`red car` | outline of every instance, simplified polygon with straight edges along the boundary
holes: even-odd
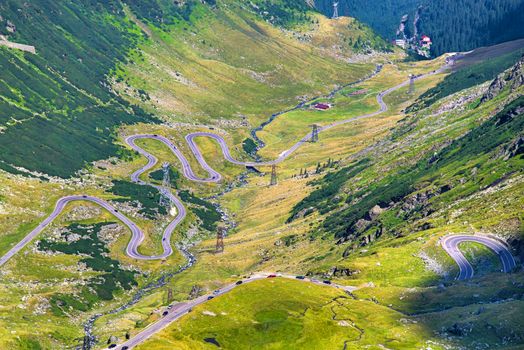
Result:
[[[278,276],[274,274],[273,274],[271,274],[266,277],[268,278],[274,278]]]

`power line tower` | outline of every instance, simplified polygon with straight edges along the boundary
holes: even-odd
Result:
[[[312,130],[311,135],[310,142],[314,143],[318,141],[319,140],[319,136],[318,136],[320,128],[319,125],[315,124],[314,124],[312,125],[311,126]]]
[[[409,75],[410,79],[409,94],[413,94],[415,90],[415,76],[412,74]]]
[[[270,187],[271,186],[273,186],[277,184],[277,174],[276,169],[277,171],[277,167],[274,163],[272,166],[271,173]]]
[[[173,290],[172,288],[168,288],[167,293],[167,303],[171,303],[173,300]]]
[[[159,205],[163,207],[165,207],[169,209],[171,205],[171,200],[169,196],[170,190],[170,165],[168,162],[164,162],[162,166],[163,174],[162,188],[161,188],[160,192],[160,196]]]
[[[339,18],[338,9],[339,2],[338,1],[334,1],[333,4],[333,9],[334,9],[332,18],[334,19],[338,19]]]
[[[220,253],[224,251],[224,237],[226,229],[222,226],[218,226],[217,229],[217,239],[216,244],[215,253]]]

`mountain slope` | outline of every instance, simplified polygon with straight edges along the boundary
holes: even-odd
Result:
[[[294,209],[290,221],[306,208],[316,208],[322,213],[336,212],[324,220],[321,230],[329,233],[340,239],[353,241],[362,235],[367,241],[369,232],[386,233],[379,219],[376,226],[370,218],[372,209],[376,206],[380,207],[379,212],[385,212],[387,207],[390,212],[381,214],[389,219],[399,218],[395,225],[388,228],[393,233],[400,233],[395,226],[407,222],[410,214],[403,209],[413,199],[421,198],[436,204],[439,197],[459,199],[483,188],[489,187],[492,180],[503,178],[508,175],[518,175],[522,162],[518,152],[507,159],[495,155],[517,139],[522,128],[522,97],[515,97],[522,83],[521,62],[505,75],[510,78],[500,78],[500,82],[507,79],[516,83],[508,90],[504,84],[490,100],[479,96],[478,90],[467,95],[457,104],[450,102],[443,104],[439,99],[428,105],[434,114],[429,114],[425,111],[419,111],[415,117],[407,118],[393,133],[390,143],[392,147],[398,148],[396,158],[405,152],[406,159],[402,162],[381,159],[379,163],[373,162],[377,157],[373,149],[352,166],[328,175],[318,183],[312,183],[321,186]],[[409,133],[414,133],[422,122],[421,114],[432,118],[444,114],[481,121],[488,115],[495,114],[467,134],[454,139],[452,134],[438,141],[432,139],[417,153],[412,152],[419,146],[408,143],[412,140]],[[457,185],[458,178],[453,173],[453,169],[461,169],[460,176],[472,172],[476,174],[469,184],[462,178],[461,186]],[[361,179],[369,179],[371,175],[374,181],[364,184],[361,180],[355,184],[351,179],[357,177]],[[479,159],[483,155],[492,160],[479,167]],[[460,114],[456,114],[451,112],[450,107],[462,109]],[[417,207],[413,214],[417,216],[424,207]],[[373,170],[373,163],[378,169],[385,167],[388,171]],[[483,144],[476,144],[475,139],[483,139]],[[431,207],[426,215],[438,209]],[[506,105],[503,109],[499,110],[498,104]],[[493,105],[493,98],[499,103]],[[384,145],[377,149],[387,149]],[[341,196],[342,189],[346,195]],[[441,107],[435,110],[435,105]],[[429,138],[429,133],[424,139]],[[422,219],[416,216],[416,220]]]
[[[372,348],[505,348],[522,346],[523,271],[523,161],[524,62],[518,50],[503,56],[479,50],[456,62],[450,54],[428,61],[408,61],[365,25],[348,17],[332,21],[310,10],[306,3],[292,0],[84,1],[23,3],[14,0],[2,4],[2,20],[10,41],[37,45],[37,55],[1,48],[7,74],[0,73],[0,110],[21,120],[6,122],[0,141],[7,171],[0,170],[0,253],[5,254],[32,231],[38,234],[0,267],[0,349],[102,349],[122,344],[159,320],[161,325],[175,315],[179,302],[189,307],[192,301],[204,302],[138,347],[145,349],[188,348]],[[500,273],[500,261],[485,247],[467,243],[460,246],[474,267],[474,279],[455,282],[457,266],[438,241],[449,233],[489,234],[506,243],[519,264],[513,273]],[[18,176],[10,163],[73,179]],[[192,144],[188,135],[217,134],[241,163],[226,161],[216,138],[196,136]],[[291,275],[291,280],[274,276],[250,283],[237,283],[260,271]],[[265,122],[258,135],[267,145],[254,153],[250,130]],[[76,198],[41,231],[45,219],[71,195]],[[287,155],[274,169],[269,162],[252,167],[253,153],[268,160]],[[314,124],[323,128],[316,142],[302,142]],[[160,195],[166,190],[179,199],[176,206],[161,204]],[[159,135],[129,144],[132,135]],[[171,238],[173,254],[159,255]],[[216,171],[213,181],[197,181],[209,175],[208,166]],[[222,295],[212,292],[230,285],[235,289]],[[95,197],[114,206],[107,211]],[[297,144],[293,154],[284,151]],[[409,76],[419,77],[410,86]],[[139,253],[152,259],[137,259]]]
[[[369,1],[341,0],[339,3],[339,11],[340,15],[355,17],[359,20],[368,25],[385,38],[389,39],[394,37],[397,28],[403,15],[414,11],[420,2],[420,0],[402,0],[398,1],[390,0],[373,0]],[[315,7],[327,16],[333,15],[333,1],[329,0],[315,0]]]
[[[357,287],[349,296],[331,294],[329,287],[323,292],[302,282],[277,278],[251,283],[201,305],[140,345],[138,349],[162,349],[168,347],[207,348],[209,343],[225,346],[293,348],[299,342],[297,334],[306,333],[308,341],[299,346],[306,349],[319,348],[316,329],[325,330],[323,349],[339,348],[350,342],[355,349],[384,344],[391,348],[474,349],[516,349],[523,345],[522,316],[524,275],[520,267],[512,274],[501,274],[499,261],[488,249],[462,243],[460,248],[475,266],[475,278],[468,281],[453,281],[458,268],[439,243],[439,239],[450,233],[489,234],[508,244],[513,254],[523,259],[522,206],[524,202],[522,133],[524,118],[523,81],[523,60],[492,82],[476,85],[435,101],[429,106],[407,116],[387,135],[360,152],[351,153],[331,166],[319,163],[318,171],[306,171],[310,180],[297,177],[282,179],[283,184],[260,191],[260,180],[255,178],[244,188],[235,189],[227,198],[234,213],[242,218],[238,233],[227,238],[224,254],[211,254],[214,240],[204,241],[194,273],[179,277],[172,285],[188,289],[196,285],[211,291],[218,275],[228,276],[232,282],[251,271],[280,271]],[[281,213],[306,192],[312,193],[296,206],[292,219],[285,224]],[[101,334],[109,334],[116,319],[109,315],[99,327]],[[317,150],[325,147],[333,136],[322,132]],[[138,307],[124,316],[129,322],[138,311]]]
[[[515,349],[522,346],[522,315],[524,274],[520,268],[523,255],[522,207],[524,203],[522,130],[523,126],[523,59],[496,79],[461,89],[403,117],[390,131],[359,151],[347,151],[341,146],[346,142],[363,142],[360,129],[369,129],[372,124],[351,124],[338,135],[321,133],[318,142],[298,151],[298,163],[286,162],[287,167],[294,166],[295,175],[280,175],[278,185],[266,188],[267,180],[257,175],[225,196],[223,202],[239,220],[239,227],[225,240],[226,248],[223,253],[213,255],[214,238],[204,241],[197,253],[199,261],[192,272],[175,278],[172,288],[214,290],[220,275],[233,283],[251,272],[271,271],[301,275],[317,280],[358,287],[349,295],[333,295],[329,287],[322,291],[303,282],[276,278],[250,283],[196,307],[190,313],[139,345],[138,349],[162,349],[168,347],[206,348],[217,343],[224,347],[293,348],[297,344],[306,349],[319,348],[316,329],[324,329],[322,348],[342,348],[346,343],[358,349],[385,343],[391,348],[474,349]],[[500,261],[485,248],[465,243],[459,246],[475,268],[475,277],[467,281],[454,281],[458,268],[439,243],[440,238],[452,233],[487,234],[507,243],[519,266],[512,274],[500,273]],[[119,318],[109,315],[98,324],[98,335],[124,334],[123,328],[116,330],[111,327]],[[398,100],[410,96],[405,90],[385,99],[394,114],[399,109]],[[129,323],[145,307],[144,303],[121,316]],[[320,160],[316,169],[297,168],[313,157]],[[369,82],[356,86],[357,91],[389,76],[380,74]],[[331,149],[329,156],[344,154],[342,159],[318,158],[327,147]],[[424,80],[417,80],[417,94],[422,94]],[[292,205],[296,204],[289,221],[284,222]],[[307,342],[301,344],[298,335],[306,333]],[[155,321],[153,316],[143,316],[144,323]],[[132,333],[145,329],[139,325]]]
[[[131,182],[130,175],[143,165],[144,159],[131,150],[120,146],[129,133],[167,135],[189,159],[197,174],[206,175],[189,152],[184,136],[190,132],[213,129],[224,136],[237,159],[247,159],[240,146],[252,127],[279,110],[291,108],[305,98],[329,93],[337,87],[363,78],[376,70],[376,64],[399,56],[374,52],[365,63],[347,63],[356,51],[361,55],[365,49],[352,46],[347,41],[360,38],[362,43],[388,48],[370,29],[350,19],[333,24],[318,14],[292,4],[282,7],[280,1],[259,1],[254,6],[241,1],[225,0],[215,3],[190,0],[179,6],[170,1],[49,2],[45,1],[2,3],[2,21],[16,24],[15,33],[9,32],[9,41],[36,45],[36,55],[1,47],[0,53],[4,59],[0,111],[25,118],[19,123],[6,123],[0,138],[4,171],[0,171],[0,225],[2,229],[0,251],[7,252],[50,214],[61,197],[72,195],[88,195],[106,200],[143,230],[145,238],[139,249],[141,254],[155,256],[162,247],[163,237],[158,234],[177,213],[160,206],[158,190]],[[131,234],[111,213],[90,202],[79,200],[66,205],[63,212],[37,237],[9,260],[0,270],[0,347],[11,349],[37,348],[54,349],[95,346],[102,348],[109,338],[92,336],[89,320],[99,313],[117,317],[121,314],[109,312],[124,306],[125,313],[136,301],[155,301],[147,307],[147,313],[164,302],[165,285],[186,263],[185,256],[177,250],[165,260],[137,261],[125,253]],[[225,218],[216,206],[219,198],[246,169],[225,163],[209,141],[197,139],[207,161],[225,176],[219,184],[196,183],[184,177],[172,152],[157,142],[149,140],[137,142],[161,161],[143,180],[161,184],[163,174],[159,165],[167,161],[174,165],[171,174],[188,215],[176,228],[171,239],[179,244],[190,246],[214,233],[218,221]],[[53,178],[38,175],[22,177],[11,165],[72,179]],[[176,288],[174,294],[179,301],[185,298],[185,288]],[[119,323],[110,330],[115,333],[123,326],[134,330],[132,324]]]
[[[386,49],[387,45],[366,28],[350,21],[343,24],[337,30],[325,19],[313,13],[309,14],[309,18],[294,29],[283,30],[270,24],[260,21],[258,9],[246,4],[233,2],[226,4],[220,2],[214,7],[196,6],[189,23],[179,22],[166,26],[168,32],[160,31],[158,27],[150,26],[152,33],[151,40],[144,44],[129,64],[120,66],[113,86],[124,96],[134,103],[139,103],[148,110],[159,114],[169,121],[204,121],[211,124],[219,123],[233,127],[254,127],[269,115],[297,104],[308,95],[321,94],[335,86],[356,80],[374,70],[374,65],[349,65],[344,61],[357,50],[346,41],[358,37],[375,45],[379,48]],[[147,91],[149,97],[141,101],[140,91]]]
[[[524,20],[524,2],[520,0],[486,0],[482,1],[472,0],[449,1],[445,0],[437,1],[411,0],[394,1],[384,0],[376,0],[364,2],[352,0],[341,0],[339,5],[341,14],[353,16],[370,26],[385,38],[394,39],[402,16],[409,15],[408,28],[409,33],[414,33],[413,22],[418,8],[419,10],[418,33],[429,35],[433,40],[432,53],[437,56],[447,52],[468,51],[477,47],[491,45],[524,37],[524,30],[521,24]],[[328,16],[332,14],[332,0],[317,0],[314,5]]]
[[[121,123],[151,122],[155,119],[138,109],[133,107],[109,90],[106,76],[119,60],[124,60],[128,50],[143,37],[124,17],[122,10],[116,2],[101,3],[76,1],[65,3],[51,3],[47,1],[37,1],[27,2],[11,0],[0,4],[0,11],[3,20],[0,25],[11,41],[35,45],[38,54],[22,53],[12,49],[0,48],[0,64],[3,73],[0,78],[0,153],[1,167],[13,171],[10,165],[64,177],[70,176],[88,162],[115,154],[118,149],[113,143],[112,128]],[[5,31],[7,21],[15,24],[15,33]]]
[[[94,2],[74,1],[66,3],[30,2],[11,0],[0,5],[0,28],[9,41],[36,45],[37,55],[0,47],[0,64],[4,73],[0,81],[0,167],[15,173],[17,167],[68,178],[88,163],[117,154],[121,149],[113,144],[115,126],[159,120],[134,105],[144,105],[149,95],[172,94],[170,90],[158,85],[167,73],[184,86],[174,86],[179,102],[167,101],[164,114],[186,113],[231,119],[235,115],[246,113],[267,114],[294,103],[299,96],[311,91],[324,91],[325,86],[354,80],[366,74],[372,67],[354,66],[349,69],[341,60],[322,57],[329,49],[322,52],[309,43],[303,43],[263,20],[285,27],[304,26],[305,30],[314,30],[312,21],[316,14],[309,14],[309,7],[302,2],[263,1],[248,5],[234,1],[207,2],[189,1],[181,5],[163,1]],[[131,83],[133,96],[128,103],[116,94],[110,84],[114,82],[116,71],[116,89],[126,95],[127,84],[120,89],[118,84]],[[255,111],[242,110],[238,104],[247,99],[260,99],[260,108]],[[131,77],[118,73],[118,68],[137,65],[139,72],[131,73]],[[149,67],[145,67],[143,52],[135,49],[141,44],[146,47]],[[189,71],[195,69],[196,78],[205,80],[192,82]],[[346,57],[353,49],[349,46],[340,50]],[[148,24],[152,27],[144,32],[140,27]],[[359,33],[364,31],[355,27],[348,31]],[[361,37],[374,37],[369,31]],[[146,81],[151,78],[158,81],[150,84]],[[238,50],[238,45],[245,47],[243,53]],[[157,113],[153,107],[148,112]],[[157,96],[161,104],[163,96]],[[175,35],[182,39],[173,40]]]

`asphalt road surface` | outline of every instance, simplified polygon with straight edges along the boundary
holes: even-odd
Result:
[[[112,214],[131,230],[132,235],[126,250],[126,254],[131,257],[145,260],[162,259],[171,255],[174,251],[170,240],[175,227],[186,217],[186,210],[181,201],[168,190],[156,185],[148,183],[140,179],[141,175],[154,167],[158,162],[157,158],[137,145],[135,140],[144,139],[155,139],[168,146],[181,163],[184,176],[192,181],[209,183],[218,182],[222,179],[221,175],[209,166],[195,142],[197,137],[208,137],[214,139],[219,145],[226,160],[234,164],[245,166],[267,166],[277,164],[283,161],[299,148],[303,144],[311,140],[311,132],[307,134],[289,149],[281,153],[276,160],[261,162],[242,162],[233,158],[223,137],[217,134],[206,132],[197,132],[186,135],[185,139],[199,164],[209,175],[204,178],[198,177],[193,171],[189,162],[178,148],[166,137],[153,134],[128,136],[125,140],[128,145],[147,159],[148,163],[131,175],[131,181],[146,186],[153,186],[167,195],[177,210],[176,216],[164,230],[162,238],[163,253],[153,256],[146,256],[139,253],[138,248],[144,239],[144,234],[133,221],[121,213],[109,203],[101,199],[85,195],[78,195],[63,197],[56,204],[54,211],[8,252],[0,258],[0,267],[4,264],[38,235],[62,212],[67,204],[73,201],[88,201],[98,204]],[[458,244],[464,241],[474,241],[484,244],[494,251],[499,255],[503,263],[504,271],[509,272],[515,265],[515,261],[505,246],[499,242],[488,237],[472,236],[449,236],[442,240],[442,246],[458,264],[460,268],[460,273],[457,279],[465,279],[473,276],[473,268],[458,249]],[[239,285],[231,284],[217,291],[212,295],[205,295],[193,300],[173,305],[167,310],[167,314],[159,321],[153,324],[131,339],[115,348],[120,350],[126,346],[130,349],[190,311],[195,306],[206,302],[210,296],[218,296],[228,292]],[[387,111],[388,107],[383,99],[387,95],[410,84],[408,80],[396,86],[379,93],[376,97],[380,109],[375,112],[350,118],[329,124],[320,128],[319,132],[325,131],[337,126],[361,119],[373,117]],[[440,73],[454,64],[451,58],[443,67],[427,74],[417,76],[415,80]],[[269,277],[268,274],[259,273],[243,281],[243,284]],[[352,291],[353,287],[342,286],[334,284],[328,284],[332,287]],[[321,281],[304,278],[305,282],[328,285]],[[285,275],[279,277],[296,279],[296,276]]]
[[[173,304],[167,307],[163,313],[162,319],[152,324],[130,339],[123,343],[117,346],[112,348],[117,350],[130,349],[143,342],[156,333],[167,327],[167,326],[181,317],[192,311],[192,308],[208,301],[210,297],[213,298],[229,292],[239,286],[237,283],[232,283],[217,290],[210,294],[204,295],[189,301]],[[306,283],[313,283],[319,285],[335,288],[350,292],[354,291],[356,287],[344,286],[332,283],[327,284],[323,281],[308,278],[298,279],[296,275],[282,274],[274,274],[261,272],[244,279],[240,285],[244,284],[268,278],[270,276],[277,278],[285,278],[292,279]]]
[[[219,182],[222,178],[220,174],[210,167],[205,160],[203,155],[194,141],[196,137],[208,137],[217,141],[226,160],[237,165],[252,166],[274,165],[281,162],[287,158],[303,144],[311,140],[311,131],[289,149],[282,152],[276,160],[262,162],[244,162],[236,160],[232,157],[226,142],[220,135],[206,132],[189,133],[185,138],[192,152],[196,158],[200,166],[208,172],[208,177],[200,178],[194,173],[187,159],[177,147],[166,137],[153,134],[128,136],[125,140],[128,145],[147,159],[148,163],[131,175],[131,181],[139,184],[152,186],[168,196],[177,210],[176,216],[165,229],[162,238],[163,253],[153,256],[146,256],[139,253],[138,248],[144,238],[143,232],[129,219],[108,203],[98,198],[80,195],[61,198],[57,203],[54,212],[43,221],[0,259],[0,267],[45,229],[60,213],[68,202],[80,200],[87,200],[99,204],[121,220],[133,233],[125,252],[131,257],[144,260],[163,259],[171,255],[173,251],[170,239],[175,228],[185,217],[187,213],[181,201],[168,190],[156,185],[147,183],[139,179],[141,175],[155,166],[158,161],[157,158],[137,145],[135,141],[139,139],[154,139],[165,143],[181,162],[184,176],[190,180],[198,182]],[[337,126],[357,120],[372,117],[387,111],[387,106],[383,99],[386,95],[410,84],[410,79],[396,86],[379,93],[376,98],[380,108],[375,112],[351,118],[333,123],[320,128],[319,133]],[[420,79],[426,76],[434,75],[442,72],[454,63],[451,59],[442,68],[415,78]]]
[[[482,244],[491,249],[494,253],[498,255],[502,263],[503,269],[502,271],[507,273],[512,271],[515,268],[516,264],[514,259],[508,248],[502,243],[496,239],[485,236],[477,235],[474,236],[470,235],[450,235],[445,237],[441,241],[441,246],[455,261],[459,267],[460,271],[456,278],[458,280],[464,280],[472,278],[474,274],[473,268],[469,262],[462,253],[459,248],[459,244],[465,242],[474,242]]]

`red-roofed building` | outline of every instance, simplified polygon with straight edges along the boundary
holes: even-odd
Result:
[[[424,34],[421,38],[421,46],[429,48],[431,46],[432,42],[430,37],[425,35]]]
[[[318,110],[327,110],[331,108],[332,107],[328,104],[322,103],[318,103],[314,105],[314,108]]]

